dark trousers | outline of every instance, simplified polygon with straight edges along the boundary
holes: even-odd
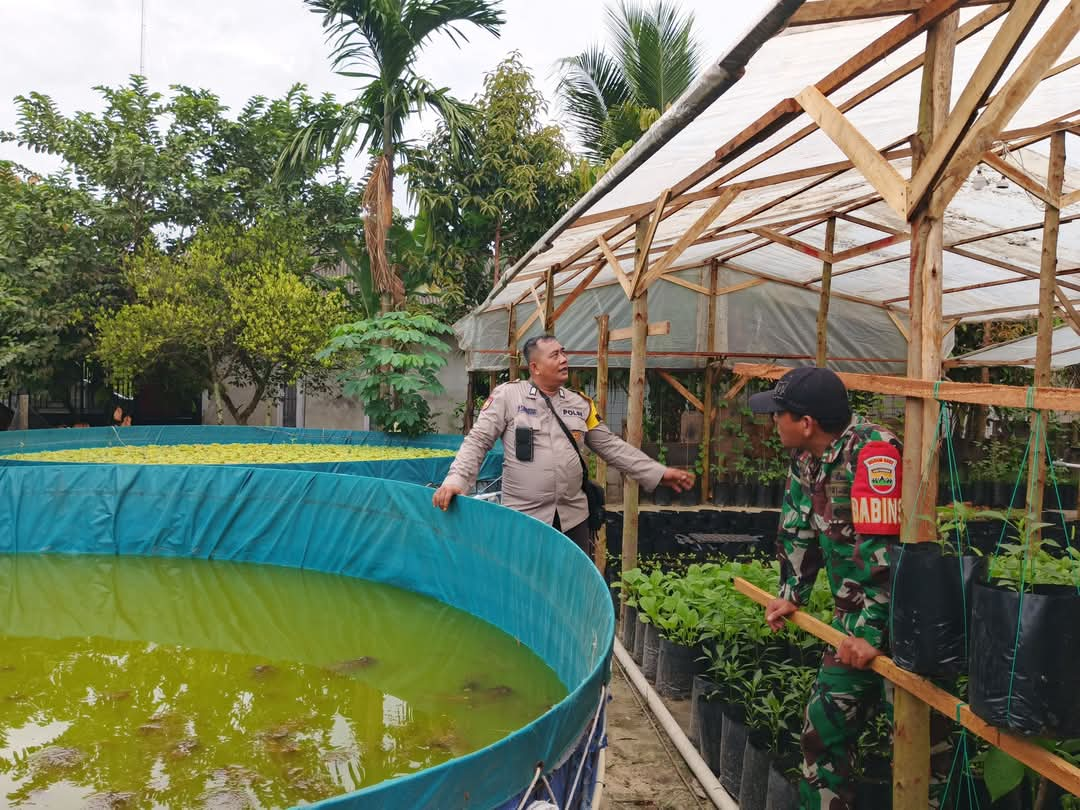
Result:
[[[587,520],[581,522],[572,528],[566,529],[562,529],[560,518],[556,511],[552,526],[556,529],[563,532],[569,538],[591,559],[593,555],[593,544],[592,535],[589,529]]]

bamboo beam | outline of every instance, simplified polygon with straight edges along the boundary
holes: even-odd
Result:
[[[885,310],[894,324],[906,341],[910,341],[910,335],[908,330],[899,318],[897,314],[891,310]]]
[[[889,657],[882,655],[875,658],[871,665],[872,670],[898,687],[897,696],[903,693],[925,703],[944,716],[954,721],[1052,781],[1074,795],[1080,795],[1080,768],[1053,754],[1035,743],[1000,730],[990,725],[973,713],[967,703],[937,687],[930,682],[897,666]],[[799,609],[787,617],[793,624],[836,648],[847,638],[843,633]],[[736,590],[764,607],[774,596],[741,578],[735,578],[734,585]]]
[[[598,330],[597,349],[597,407],[601,419],[606,419],[608,400],[609,366],[609,315],[605,313],[596,317]],[[606,523],[599,530],[594,551],[594,561],[603,576],[606,568],[607,542]],[[606,494],[608,479],[608,470],[606,461],[596,454],[596,481]]]
[[[671,196],[671,189],[667,188],[658,197],[654,213],[650,220],[643,240],[643,244],[637,256],[634,266],[633,276],[630,284],[631,290],[631,298],[638,290],[642,275],[642,271],[653,243],[657,229],[663,215],[665,207]]]
[[[1027,387],[1020,386],[928,380],[906,377],[838,372],[839,376],[849,390],[869,391],[885,395],[1004,407],[1025,409],[1031,407],[1038,409],[1080,413],[1080,389],[1069,388],[1035,387],[1029,404]],[[767,364],[737,363],[733,370],[736,375],[776,380],[792,369],[788,367]]]
[[[831,261],[836,264],[879,250],[910,240],[910,234],[904,233],[898,233],[881,239],[834,254]]]
[[[1060,210],[1056,205],[1047,203],[1045,209],[1041,262],[1039,328],[1037,333],[1034,382],[1035,386],[1050,386],[1054,303],[1058,248]],[[1029,465],[1026,510],[1041,519],[1043,503],[1043,494],[1047,476],[1047,459],[1045,453],[1047,415],[1044,411],[1031,414],[1031,436],[1037,438],[1029,454]],[[1050,198],[1060,199],[1066,160],[1065,133],[1059,132],[1052,136],[1047,188]],[[1041,543],[1041,528],[1036,527],[1030,538],[1033,549]]]
[[[648,324],[647,333],[647,337],[657,336],[670,335],[671,321],[660,321]],[[609,341],[614,342],[633,339],[635,332],[635,325],[629,327],[611,330],[609,336]]]
[[[671,374],[667,371],[662,369],[656,369],[656,373],[670,385],[692,405],[695,409],[704,414],[706,411],[704,403]]]
[[[662,277],[664,281],[686,288],[703,295],[710,296],[710,291],[706,288],[700,285],[692,283],[671,275],[672,274],[667,274]]]
[[[537,303],[537,307],[516,332],[514,342],[515,345],[521,341],[521,340],[531,327],[535,321],[542,317],[543,312],[538,301]]]
[[[788,28],[910,14],[918,11],[926,5],[925,0],[809,0],[792,15],[787,24]],[[990,5],[1002,0],[968,0],[967,6]]]
[[[559,268],[557,264],[548,268],[545,286],[545,313],[543,321],[546,333],[554,334],[556,322],[555,313],[555,276]]]
[[[631,351],[626,428],[626,442],[639,449],[642,442],[643,426],[648,322],[648,290],[643,288],[637,296],[632,298],[633,335]],[[623,476],[623,507],[622,570],[627,571],[637,566],[639,516],[639,484],[629,476]],[[636,247],[643,246],[646,234],[646,225],[639,221],[636,230]],[[640,251],[639,259],[644,255],[646,264],[642,272],[647,272],[647,252]],[[624,600],[622,617],[624,621],[628,620]]]
[[[597,241],[598,245],[608,264],[612,269],[618,281],[628,298],[632,298],[632,285],[630,280],[622,269],[620,262],[606,241],[602,236],[598,236]]]
[[[702,471],[702,480],[700,484],[703,502],[710,503],[712,494],[712,425],[714,418],[714,387],[715,365],[707,362],[705,367],[704,382],[704,401],[702,442],[705,448]],[[709,294],[706,300],[707,311],[706,316],[706,350],[711,352],[715,350],[718,264],[715,260],[709,263]]]
[[[1066,316],[1066,320],[1077,335],[1080,335],[1080,314],[1067,297],[1059,285],[1055,285],[1055,295],[1059,302]]]
[[[821,129],[852,162],[890,207],[906,219],[908,210],[908,184],[895,168],[882,155],[829,101],[816,86],[810,85],[797,96],[798,102]]]
[[[1061,209],[1068,207],[1080,202],[1080,188],[1062,196],[1059,204]]]
[[[1039,41],[1031,50],[967,133],[943,172],[935,193],[935,208],[943,209],[958,191],[982,156],[990,147],[1001,131],[1028,98],[1035,87],[1080,30],[1080,3],[1070,2]],[[917,190],[911,197],[916,200]]]
[[[812,257],[822,261],[831,262],[832,258],[831,252],[822,250],[784,234],[765,227],[749,229],[755,234],[771,242]]]
[[[1061,203],[1057,198],[1053,198],[1046,187],[1040,182],[1020,168],[1008,162],[991,151],[983,155],[982,162],[995,170],[1018,185],[1029,193],[1041,200],[1047,205],[1057,206]]]
[[[827,324],[831,291],[832,261],[836,229],[836,218],[831,216],[827,222],[825,240],[825,254],[828,258],[824,260],[821,280],[820,299],[817,320],[817,347],[816,366],[823,368],[827,366],[827,347],[828,337]]]
[[[664,274],[691,244],[696,241],[720,214],[732,203],[739,193],[738,189],[727,188],[706,210],[678,239],[665,253],[654,267],[650,268],[639,288],[639,293]]]
[[[585,292],[604,266],[604,262],[598,262],[594,266],[584,278],[556,309],[553,316],[556,320]]]
[[[984,104],[1044,6],[1048,0],[1016,0],[1008,16],[999,28],[961,94],[954,110],[950,113],[942,128],[912,177],[907,218],[932,190],[937,180],[948,165],[978,111]]]
[[[746,376],[740,376],[724,396],[725,401],[729,402],[733,401],[749,382],[752,377]]]

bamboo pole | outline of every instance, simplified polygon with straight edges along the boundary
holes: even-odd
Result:
[[[940,327],[942,307],[943,213],[932,214],[928,199],[910,216],[911,250],[909,286],[911,320],[908,360],[908,377],[940,380],[942,359]],[[901,540],[909,543],[936,539],[935,509],[938,475],[936,428],[940,407],[935,399],[910,398],[906,403]],[[902,688],[894,697],[894,731],[893,806],[896,810],[924,810],[929,804],[930,754],[930,727],[929,706]],[[914,173],[948,123],[951,96],[958,15],[954,11],[928,30],[919,112],[918,130],[912,143]]]
[[[546,275],[545,295],[544,306],[544,326],[546,334],[555,335],[555,276],[559,267],[557,264],[548,268]]]
[[[629,379],[626,440],[631,446],[640,448],[642,442],[648,321],[648,287],[644,287],[632,301],[632,325],[633,331]],[[639,515],[639,485],[634,479],[624,475],[622,557],[622,570],[627,571],[637,566]],[[643,263],[642,272],[648,272],[648,258],[641,250],[646,238],[648,225],[646,221],[639,221],[636,227],[636,248]]]
[[[1080,768],[1058,757],[1035,743],[1000,730],[990,725],[973,713],[967,704],[919,676],[898,667],[889,657],[882,655],[875,658],[871,665],[871,669],[897,686],[896,697],[905,694],[961,725],[1073,794],[1080,795]],[[786,617],[795,625],[837,649],[846,637],[842,632],[800,610]],[[734,585],[736,590],[764,607],[774,596],[741,578],[735,578]]]
[[[597,408],[601,419],[606,419],[608,394],[608,356],[609,314],[604,314],[596,317],[598,329],[597,354],[597,375],[596,379],[597,395]],[[602,574],[606,566],[607,540],[606,524],[600,528],[594,553],[594,561]],[[596,481],[606,494],[607,488],[608,470],[607,463],[597,454],[596,461]]]
[[[1040,275],[1040,300],[1039,329],[1037,333],[1034,386],[1049,386],[1051,379],[1051,362],[1058,241],[1060,226],[1060,208],[1049,203],[1045,206]],[[1044,489],[1047,476],[1047,459],[1045,453],[1046,412],[1038,411],[1031,414],[1031,435],[1035,442],[1029,453],[1029,463],[1027,497],[1027,512],[1033,515],[1036,522],[1041,522]],[[1066,153],[1065,132],[1057,132],[1052,136],[1048,174],[1047,190],[1051,199],[1060,199],[1063,184]],[[1041,529],[1037,528],[1029,537],[1032,545],[1037,546],[1041,540]]]
[[[715,366],[707,359],[704,377],[704,398],[702,442],[705,448],[700,486],[703,503],[710,503],[712,495],[712,429],[714,406]],[[718,263],[714,260],[709,263],[709,294],[706,300],[707,308],[706,351],[715,351],[716,316],[715,311],[717,300],[716,296],[718,277]]]
[[[830,217],[827,222],[824,249],[825,257],[823,261],[822,276],[820,284],[820,298],[817,325],[817,351],[816,366],[823,368],[827,366],[827,345],[828,339],[827,322],[830,302],[833,261],[832,257],[834,248],[836,225],[836,216]]]

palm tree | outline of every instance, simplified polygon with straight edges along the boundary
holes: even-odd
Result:
[[[497,36],[504,19],[499,0],[304,0],[313,12],[322,15],[322,26],[332,47],[332,64],[340,75],[365,80],[358,96],[343,106],[341,114],[312,124],[300,131],[278,161],[279,174],[326,159],[335,164],[346,151],[354,147],[358,153],[370,149],[374,156],[367,179],[363,203],[366,210],[365,240],[374,282],[386,310],[391,299],[398,303],[405,296],[402,282],[389,263],[385,244],[392,219],[394,166],[408,152],[402,136],[407,118],[426,109],[437,113],[455,134],[469,118],[471,108],[449,95],[449,88],[436,86],[415,72],[416,62],[425,44],[437,34],[446,34],[457,46],[468,39],[460,25],[467,22]]]
[[[636,140],[690,85],[696,77],[701,60],[701,46],[692,34],[694,19],[692,12],[681,16],[675,3],[659,0],[649,9],[627,0],[619,0],[618,4],[607,8],[608,31],[615,53],[611,56],[597,44],[577,55],[560,60],[558,95],[587,158],[594,163],[603,163],[619,148]]]

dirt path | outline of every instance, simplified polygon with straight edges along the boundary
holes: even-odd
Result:
[[[608,745],[605,778],[600,810],[694,810],[713,807],[669,739],[626,678],[617,661],[613,661],[611,684],[612,701],[608,711]],[[689,718],[689,701],[665,701],[668,708],[685,729]]]

